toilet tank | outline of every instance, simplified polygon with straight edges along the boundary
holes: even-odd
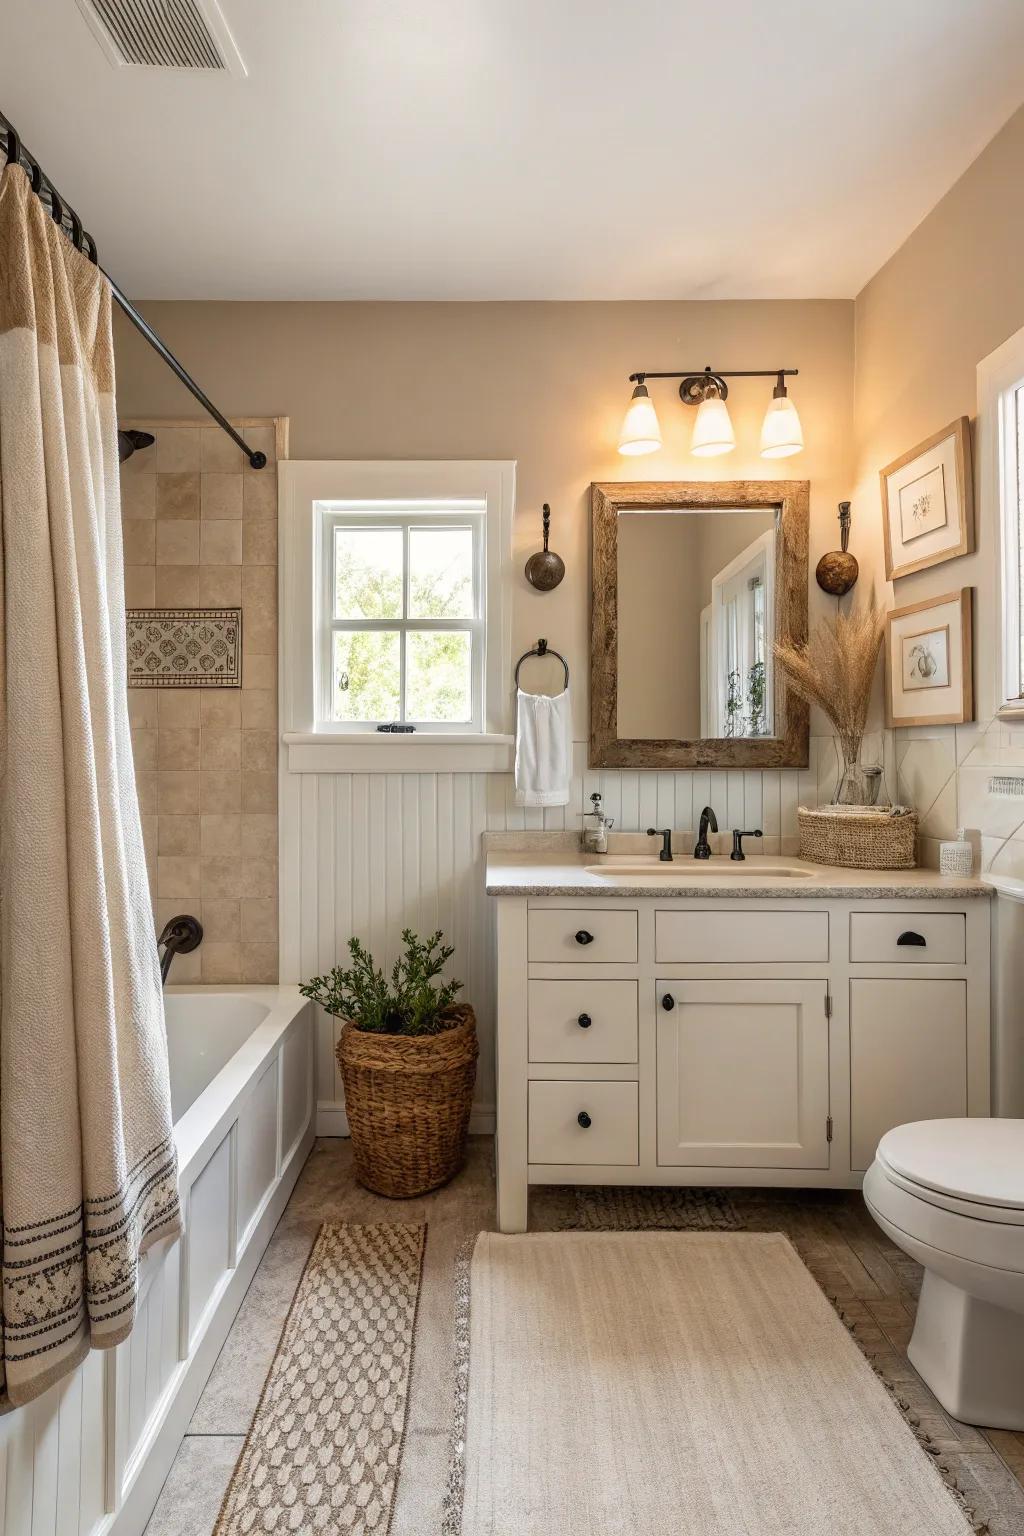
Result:
[[[992,918],[992,1080],[993,1084],[992,1113],[1001,1117],[1024,1117],[1024,879],[986,874],[983,878],[996,889]]]

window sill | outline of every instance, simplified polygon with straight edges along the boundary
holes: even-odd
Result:
[[[321,732],[284,732],[283,739],[287,754],[287,768],[290,773],[411,773],[459,772],[508,773],[513,768],[514,736],[501,734],[439,733],[419,732],[393,735],[375,732]]]

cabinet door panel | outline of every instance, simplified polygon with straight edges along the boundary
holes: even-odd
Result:
[[[658,982],[657,1102],[658,1106],[658,1163],[663,1166],[828,1168],[829,1058],[824,981]],[[667,996],[675,1005],[666,1010]]]
[[[967,1111],[967,982],[961,979],[855,979],[850,982],[851,1115],[851,1168],[864,1172],[873,1161],[880,1137],[894,1126],[924,1119],[964,1116]]]

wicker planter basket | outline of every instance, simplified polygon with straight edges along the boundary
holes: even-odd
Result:
[[[421,1195],[446,1183],[463,1165],[478,1053],[475,1014],[469,1005],[459,1005],[450,1010],[454,1027],[434,1035],[408,1036],[364,1032],[346,1021],[338,1043],[337,1056],[344,1084],[346,1111],[352,1140],[356,1178],[365,1188],[395,1199]]]
[[[813,810],[798,808],[800,858],[818,863],[861,869],[907,869],[915,867],[918,817],[912,811],[895,814],[889,810],[860,807],[829,806]]]

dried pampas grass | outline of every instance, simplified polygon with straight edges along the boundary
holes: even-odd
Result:
[[[838,735],[845,760],[849,763],[857,761],[866,725],[869,704],[884,628],[884,614],[873,607],[819,621],[806,644],[800,645],[784,642],[775,644],[775,656],[797,694],[809,702],[819,705],[832,723]]]

